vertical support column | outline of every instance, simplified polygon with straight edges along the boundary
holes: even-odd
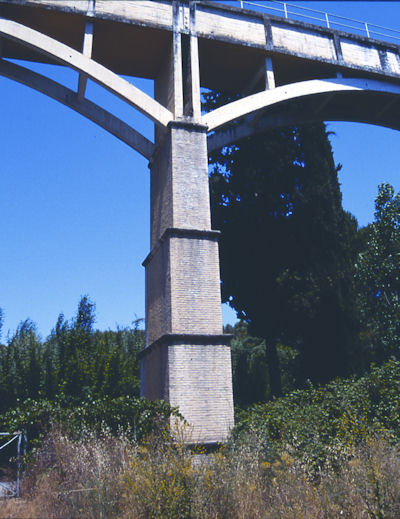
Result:
[[[274,89],[275,87],[275,79],[272,60],[270,56],[265,57],[265,89],[267,90]]]
[[[83,46],[83,54],[88,57],[91,57],[92,52],[93,38],[93,22],[86,22],[85,26],[85,30]],[[81,102],[84,98],[86,89],[87,82],[87,78],[86,74],[80,73],[78,81],[78,90],[77,92],[78,98]]]
[[[155,83],[155,96],[175,112],[175,120],[162,135],[156,133],[157,151],[150,164],[151,178],[151,251],[144,263],[146,270],[146,346],[141,359],[141,391],[143,396],[152,399],[163,399],[177,407],[193,428],[185,440],[211,444],[226,441],[233,424],[233,407],[231,361],[229,342],[231,337],[222,334],[222,323],[218,245],[219,232],[211,230],[209,194],[206,128],[196,122],[200,112],[200,94],[196,35],[181,39],[178,26],[171,43],[171,48]],[[185,56],[189,67],[182,66],[181,58]],[[182,46],[186,43],[189,47],[182,53]],[[180,9],[175,3],[174,14]]]
[[[200,79],[198,48],[198,40],[195,26],[196,4],[190,1],[189,8],[189,34],[182,35],[182,55],[183,85],[184,116],[191,118],[194,121],[200,122],[201,110]]]
[[[93,22],[88,20],[85,24],[85,29],[83,41],[82,53],[86,56],[90,58],[92,54],[93,40]],[[84,99],[86,88],[87,82],[87,78],[86,74],[81,73],[79,74],[77,94],[79,101],[81,101]],[[87,15],[93,17],[95,8],[95,0],[88,0],[88,4]]]
[[[341,41],[339,36],[337,32],[335,32],[337,31],[333,32],[333,40],[336,56],[336,58],[339,64],[343,64],[344,62],[342,50],[341,45]]]
[[[141,386],[143,396],[153,399],[163,399],[178,407],[185,418],[194,427],[187,440],[192,442],[217,443],[226,440],[233,425],[232,377],[229,341],[230,337],[222,334],[222,324],[218,251],[218,232],[211,230],[210,225],[206,138],[206,127],[183,121],[175,121],[170,125],[151,167],[151,251],[144,263],[146,270],[146,311],[147,345],[141,360]]]
[[[201,103],[200,80],[199,53],[198,55],[198,39],[195,27],[195,22],[196,4],[191,2],[190,9],[190,48],[191,70],[192,110],[192,114],[194,121],[199,121],[201,116]]]

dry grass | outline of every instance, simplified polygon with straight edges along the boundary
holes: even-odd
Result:
[[[42,519],[43,517],[40,512],[40,509],[33,500],[18,499],[14,499],[0,500],[0,519]]]
[[[1,508],[0,517],[88,518],[164,518],[302,519],[346,518],[357,519],[398,519],[400,515],[400,454],[398,449],[381,439],[369,439],[360,447],[353,446],[318,474],[313,476],[286,451],[271,460],[258,436],[247,437],[246,442],[208,455],[200,454],[189,450],[182,444],[172,444],[168,438],[153,437],[140,446],[130,444],[123,437],[116,439],[106,435],[100,438],[89,437],[79,443],[73,442],[58,432],[53,432],[39,454],[36,463],[28,472],[23,485],[24,496],[35,496],[34,500],[16,500],[5,502]]]

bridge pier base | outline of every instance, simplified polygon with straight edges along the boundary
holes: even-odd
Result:
[[[183,335],[166,335],[146,349],[141,360],[141,385],[144,396],[150,399],[162,399],[177,407],[189,424],[189,428],[184,430],[184,439],[190,443],[216,444],[226,441],[233,425],[232,382],[230,348],[227,344],[227,337],[222,335],[206,337],[197,335],[188,336]]]
[[[160,137],[158,149],[150,165],[151,175],[151,251],[144,263],[146,270],[146,346],[141,359],[141,391],[143,396],[152,399],[163,399],[178,408],[191,427],[187,442],[216,443],[226,441],[233,424],[232,376],[229,337],[222,334],[222,321],[218,248],[218,232],[211,229],[206,138],[206,128],[187,120],[178,120],[170,124],[166,133]]]

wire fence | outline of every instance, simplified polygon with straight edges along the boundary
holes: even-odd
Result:
[[[0,437],[4,437],[6,441],[0,447],[0,451],[8,446],[14,442],[16,443],[16,448],[17,474],[16,481],[6,482],[0,482],[0,498],[20,497],[20,486],[21,464],[21,447],[23,442],[23,455],[25,455],[27,443],[27,438],[26,433],[18,432],[13,433],[5,432],[0,432]],[[12,437],[9,440],[8,437]]]
[[[342,30],[371,38],[386,40],[395,43],[400,43],[400,30],[394,29],[355,19],[345,17],[290,3],[276,0],[267,0],[260,3],[254,1],[238,0],[234,3],[239,5],[243,8],[260,11],[266,11],[285,18],[303,21],[309,21],[312,23],[334,29]]]

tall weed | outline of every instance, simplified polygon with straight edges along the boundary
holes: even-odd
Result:
[[[27,473],[23,488],[25,498],[29,495],[34,496],[34,504],[44,517],[59,519],[67,517],[94,518],[148,519],[152,518],[173,519],[209,518],[236,519],[329,519],[337,517],[351,519],[397,519],[400,515],[400,453],[398,448],[383,438],[370,437],[359,443],[337,450],[318,473],[312,472],[288,448],[274,453],[259,432],[250,431],[245,441],[237,440],[209,455],[200,449],[190,448],[182,442],[172,442],[169,433],[154,434],[141,444],[131,443],[122,436],[116,438],[105,433],[101,436],[88,435],[84,440],[74,441],[54,430],[48,437],[33,466]]]

